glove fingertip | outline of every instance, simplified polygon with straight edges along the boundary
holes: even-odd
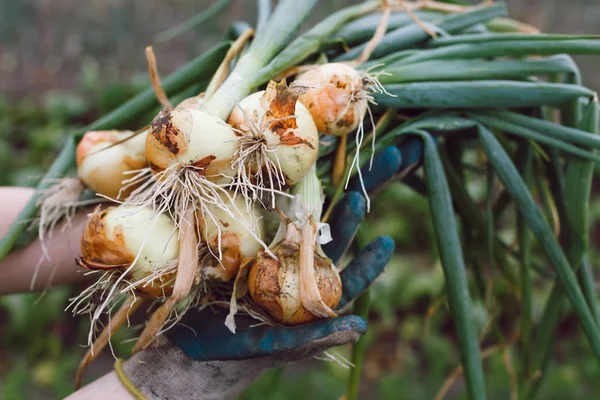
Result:
[[[343,200],[344,204],[343,205],[344,211],[351,215],[348,215],[358,220],[362,220],[365,212],[366,206],[366,201],[362,194],[358,192],[354,191],[349,191]]]
[[[400,152],[402,153],[403,159],[401,168],[403,169],[408,167],[414,164],[419,162],[422,158],[423,154],[423,142],[421,138],[411,137],[399,145]]]
[[[349,315],[336,318],[331,321],[336,327],[336,331],[353,331],[362,334],[366,333],[368,326],[367,322],[363,318],[356,315]]]
[[[337,263],[348,247],[349,244],[354,236],[359,225],[363,218],[366,211],[366,200],[360,193],[356,192],[350,191],[344,197],[336,208],[330,220],[331,231],[333,236],[333,241],[322,246],[323,250],[328,257],[332,260],[334,264]]]
[[[362,172],[364,185],[367,191],[371,191],[384,183],[392,177],[399,169],[402,163],[402,152],[397,148],[393,146],[389,146],[384,149],[375,155],[373,161],[372,168],[365,167]],[[356,176],[352,181],[350,185],[350,190],[362,191],[361,181]]]
[[[343,293],[338,308],[342,308],[358,296],[375,281],[384,269],[395,251],[395,244],[392,238],[388,236],[379,236],[365,247],[348,265],[340,274],[342,282]]]
[[[384,255],[389,260],[395,249],[395,243],[391,236],[384,235],[376,238],[370,245],[373,245],[373,247],[377,247],[382,255]]]

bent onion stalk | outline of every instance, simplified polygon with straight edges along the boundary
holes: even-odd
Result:
[[[309,172],[293,189],[294,198],[289,200],[282,213],[282,219],[276,236],[270,246],[277,259],[261,251],[251,267],[248,279],[248,287],[252,299],[271,315],[273,319],[284,324],[301,324],[321,318],[330,318],[338,316],[333,310],[340,300],[342,291],[340,276],[332,262],[322,251],[321,244],[329,240],[328,228],[317,223],[320,219],[323,198],[320,183],[316,175],[316,169],[314,165]],[[316,235],[320,229],[322,234]]]

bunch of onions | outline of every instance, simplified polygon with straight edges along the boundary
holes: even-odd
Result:
[[[341,280],[337,270],[330,259],[323,252],[320,245],[325,240],[318,238],[317,234],[322,208],[322,194],[319,180],[316,175],[316,169],[314,165],[309,172],[293,190],[295,196],[285,208],[286,217],[282,219],[276,236],[269,248],[276,258],[261,250],[250,268],[248,280],[248,289],[253,301],[265,310],[277,322],[290,325],[305,323],[321,318],[337,317],[333,309],[339,303],[342,292]]]
[[[106,130],[108,131],[90,131],[85,133],[76,150],[77,174],[85,186],[100,194],[113,199],[123,199],[134,189],[134,185],[123,185],[127,178],[126,173],[146,167],[147,163],[145,155],[145,133],[137,134],[131,131]]]
[[[117,206],[101,210],[99,206],[89,219],[84,229],[81,241],[82,256],[78,261],[79,265],[87,269],[109,272],[118,272],[118,278],[128,285],[127,287],[139,295],[155,298],[168,296],[171,292],[179,253],[179,248],[174,221],[164,213],[156,216],[152,209],[127,206]]]
[[[235,154],[232,166],[236,169],[243,195],[255,199],[260,198],[261,191],[270,190],[272,194],[271,199],[274,207],[275,193],[299,182],[307,173],[316,160],[318,153],[318,131],[310,114],[304,105],[296,100],[304,88],[289,88],[285,82],[277,83],[270,81],[266,90],[254,93],[243,99],[230,115],[228,122],[234,129],[238,137],[238,148]]]
[[[256,256],[262,245],[259,239],[264,234],[263,221],[257,207],[253,205],[249,212],[241,196],[234,199],[234,213],[228,213],[217,207],[209,206],[209,218],[205,218],[202,214],[198,212],[198,225],[202,241],[206,244],[206,251],[204,255],[209,256],[209,262],[201,266],[204,279],[228,282],[237,275],[240,266]]]

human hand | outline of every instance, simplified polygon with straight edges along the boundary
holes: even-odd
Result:
[[[134,396],[150,398],[223,399],[233,398],[255,379],[266,369],[280,366],[314,356],[332,347],[356,342],[367,329],[367,323],[359,316],[347,315],[296,326],[250,326],[257,321],[249,317],[236,316],[236,334],[231,333],[224,324],[227,312],[207,308],[200,311],[189,311],[179,325],[169,331],[160,339],[157,347],[141,351],[125,362],[116,364],[117,375]],[[343,284],[343,293],[338,310],[343,308],[368,287],[381,273],[393,252],[394,244],[390,237],[379,237],[358,254],[340,274]],[[345,240],[350,240],[363,217],[365,208],[365,199],[356,192],[350,192],[339,205],[339,215],[347,216],[339,226],[345,228]],[[337,246],[346,247],[346,243],[337,242]]]
[[[160,338],[158,346],[138,353],[124,363],[116,363],[117,374],[128,389],[137,396],[146,396],[150,398],[193,398],[216,399],[233,398],[255,379],[266,369],[280,366],[319,354],[331,347],[356,342],[362,333],[366,333],[367,323],[359,316],[347,315],[296,326],[250,326],[257,321],[240,315],[236,318],[237,332],[233,335],[224,324],[226,312],[205,309],[201,311],[189,311],[180,324]],[[363,292],[379,276],[392,254],[394,246],[390,237],[379,237],[358,254],[341,273],[343,293],[337,310],[342,309]],[[334,263],[338,262],[350,244],[365,213],[366,201],[358,192],[349,192],[336,208],[330,220],[333,241],[325,246],[324,250]],[[374,188],[386,182],[402,168],[402,154],[397,148],[387,148],[375,158],[373,168],[367,175],[367,186]],[[421,152],[418,147],[410,146],[412,153]],[[407,159],[416,162],[414,154],[408,154]]]

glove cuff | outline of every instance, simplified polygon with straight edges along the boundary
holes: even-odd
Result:
[[[136,400],[147,400],[147,399],[128,378],[123,368],[123,360],[117,359],[114,365],[114,369],[117,376],[122,384]]]
[[[164,338],[159,338],[159,345],[155,348],[151,348],[141,351],[122,363],[118,361],[115,365],[115,370],[121,382],[136,399],[151,400],[178,399],[189,399],[216,400],[235,399],[263,371],[270,366],[266,359],[243,360],[235,361],[195,361],[186,356],[181,350]]]

